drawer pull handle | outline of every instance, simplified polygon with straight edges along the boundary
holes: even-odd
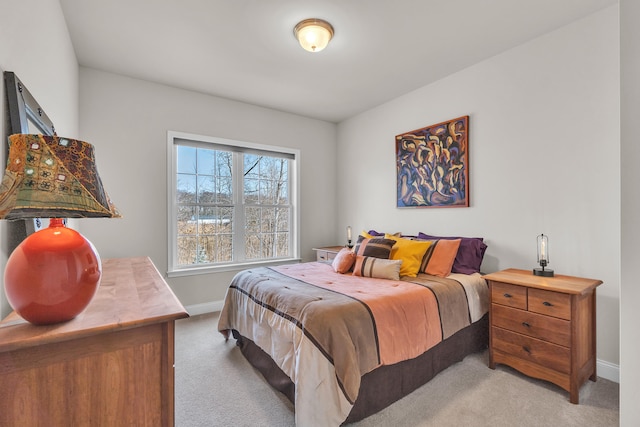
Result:
[[[512,295],[508,293],[504,293],[503,296],[506,298],[512,298]]]
[[[531,350],[526,346],[524,346],[522,347],[525,352],[529,354],[531,354]]]
[[[528,328],[532,326],[527,322],[522,322],[522,324],[523,326]]]
[[[545,301],[542,304],[545,306],[549,307],[553,306],[553,304],[549,302]]]

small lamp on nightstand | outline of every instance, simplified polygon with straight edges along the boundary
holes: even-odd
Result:
[[[554,271],[550,269],[545,269],[549,262],[549,254],[548,237],[542,234],[537,237],[537,259],[539,264],[541,268],[533,268],[533,274],[537,276],[552,277],[554,276]]]
[[[351,226],[347,226],[347,247],[351,249],[352,247],[353,249],[352,238],[352,230]]]

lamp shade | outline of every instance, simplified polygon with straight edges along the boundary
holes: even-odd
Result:
[[[303,48],[308,51],[313,52],[318,52],[324,49],[332,38],[334,33],[334,30],[330,23],[320,19],[306,19],[297,24],[294,29],[294,34]]]
[[[120,217],[119,213],[105,192],[96,168],[93,145],[83,141],[55,136],[49,136],[33,134],[14,134],[9,137],[9,155],[7,165],[3,179],[0,183],[0,219],[52,218],[115,217]]]
[[[96,168],[93,146],[87,142],[55,136],[16,134],[9,137],[9,156],[4,176],[0,186],[0,218],[8,219],[51,218],[49,227],[30,235],[13,251],[6,264],[4,282],[7,299],[16,312],[31,323],[43,325],[71,320],[87,307],[99,286],[102,272],[100,258],[92,243],[76,231],[66,227],[62,218],[105,217],[121,217],[107,196]]]

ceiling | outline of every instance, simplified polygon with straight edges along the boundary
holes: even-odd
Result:
[[[471,65],[608,6],[616,4],[615,0],[268,0],[60,0],[79,65],[333,122],[338,122],[463,69]],[[305,18],[323,18],[335,27],[335,36],[326,49],[317,53],[304,52],[293,36],[293,26]]]

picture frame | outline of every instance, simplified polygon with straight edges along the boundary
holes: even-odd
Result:
[[[395,139],[397,175],[397,208],[414,207],[432,208],[453,207],[469,207],[469,116],[467,115],[397,135]]]

